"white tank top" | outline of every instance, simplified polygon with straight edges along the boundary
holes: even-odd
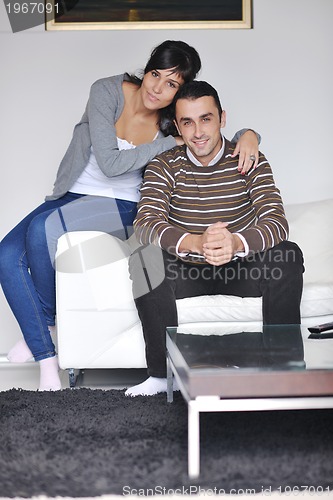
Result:
[[[70,189],[71,192],[76,193],[90,195],[111,197],[131,201],[138,202],[140,198],[140,189],[142,181],[142,170],[138,170],[131,172],[124,173],[114,177],[106,177],[99,167],[91,145],[90,157],[86,167],[77,180]],[[118,146],[119,150],[132,149],[136,146],[123,139],[117,138]]]

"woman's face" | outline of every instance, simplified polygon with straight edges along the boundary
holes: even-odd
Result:
[[[183,78],[176,73],[172,73],[172,69],[160,70],[153,70],[145,74],[141,87],[143,102],[146,108],[152,110],[157,110],[168,106],[172,101],[179,88],[184,82]]]

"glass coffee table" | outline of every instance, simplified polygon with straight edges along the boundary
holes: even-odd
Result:
[[[199,477],[200,470],[200,439],[199,422],[200,412],[256,411],[273,410],[333,408],[333,339],[309,339],[309,330],[299,325],[277,325],[254,328],[250,331],[242,331],[242,327],[233,326],[232,329],[220,326],[194,325],[183,327],[168,327],[166,334],[168,382],[167,401],[173,402],[173,382],[175,378],[182,394],[188,405],[188,473],[191,478]]]

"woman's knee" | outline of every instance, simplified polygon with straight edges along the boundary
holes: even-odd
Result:
[[[28,228],[26,237],[27,245],[28,250],[48,248],[52,248],[56,242],[58,238],[60,233],[62,234],[61,223],[57,211],[50,213],[43,213],[36,216],[31,222]]]
[[[48,255],[53,266],[57,248],[58,240],[65,231],[64,231],[59,211],[57,209],[51,212],[43,213],[36,216],[31,222],[27,230],[26,243],[27,252],[29,263],[37,255],[44,257],[48,254]]]
[[[31,249],[35,246],[39,246],[40,244],[44,245],[46,242],[45,219],[44,214],[39,214],[31,221],[27,231],[26,240],[27,244]]]

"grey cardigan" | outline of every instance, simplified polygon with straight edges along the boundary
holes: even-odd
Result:
[[[156,140],[150,143],[139,145],[134,149],[122,150],[118,149],[115,125],[122,112],[124,104],[124,97],[122,89],[122,84],[126,76],[123,74],[98,80],[92,85],[86,109],[79,123],[75,126],[72,139],[58,170],[52,195],[45,197],[47,201],[57,199],[66,194],[84,170],[89,160],[91,146],[92,146],[99,166],[103,173],[109,178],[123,173],[142,169],[157,155],[176,146],[176,139],[171,136],[164,137],[160,131]]]

